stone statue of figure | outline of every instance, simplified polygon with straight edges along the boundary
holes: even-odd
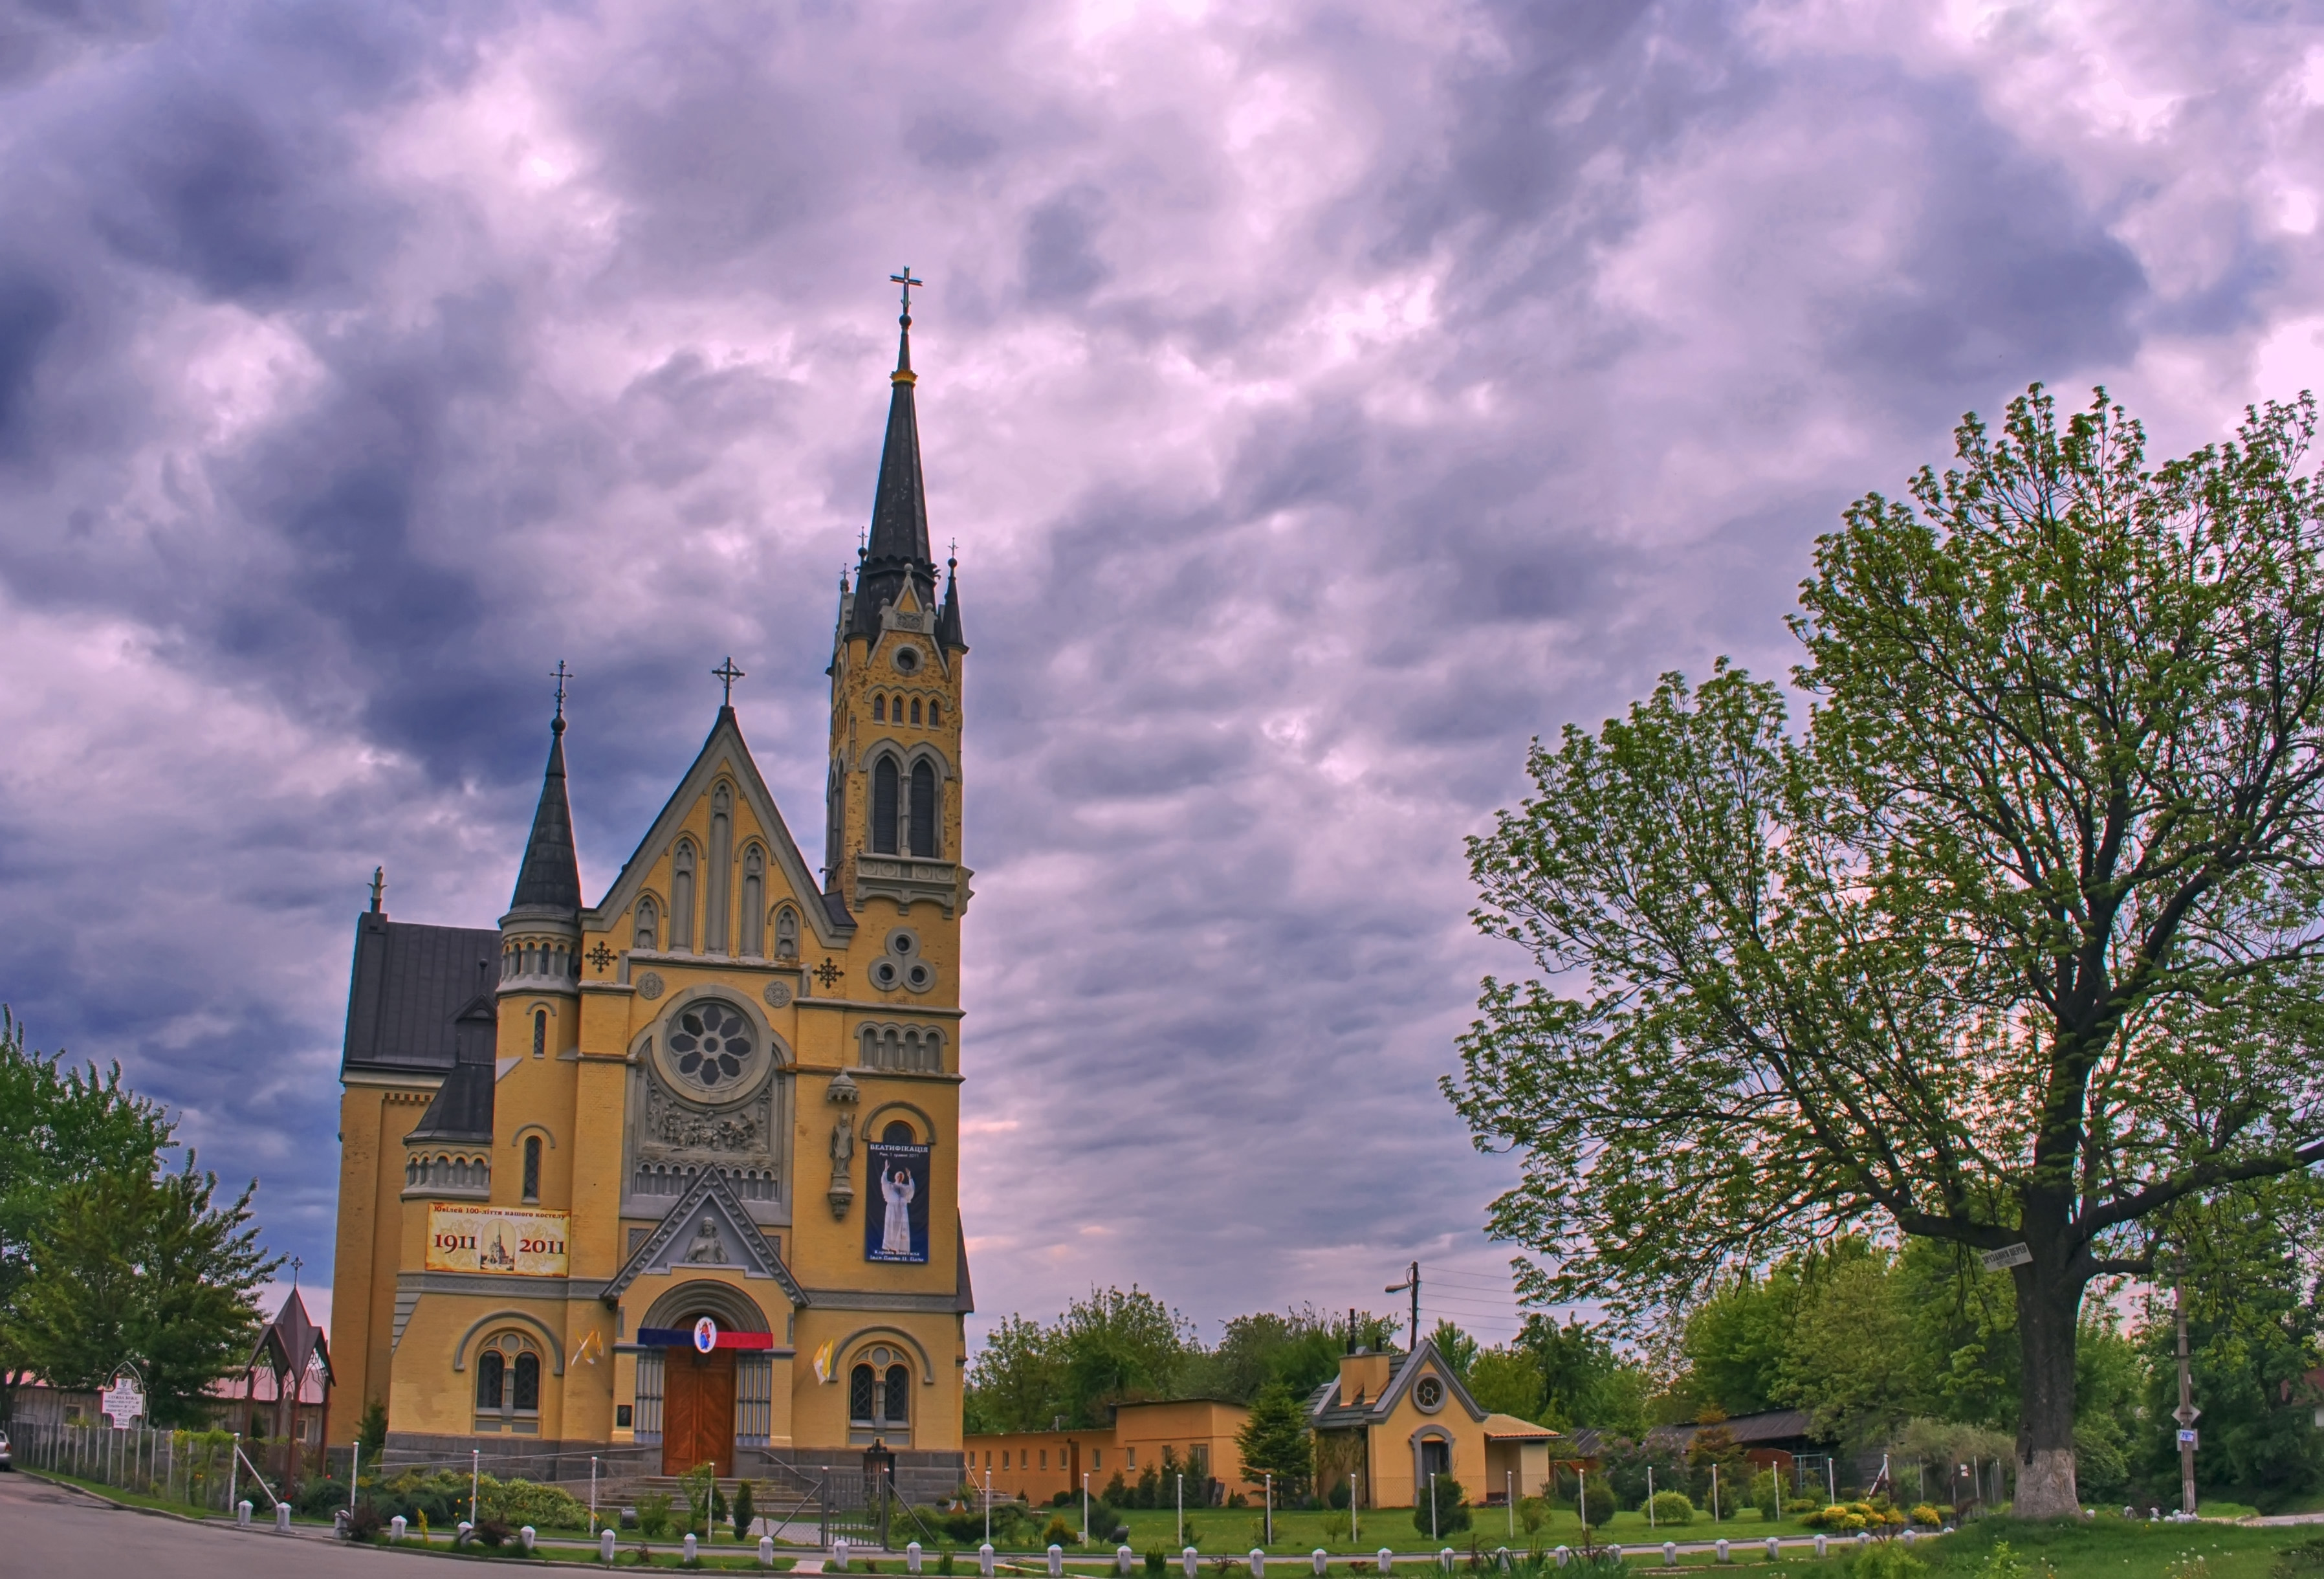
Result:
[[[882,1254],[909,1257],[913,1250],[908,1208],[917,1193],[916,1184],[908,1169],[899,1168],[891,1177],[883,1175],[880,1187],[886,1203],[881,1245]]]
[[[703,1264],[724,1265],[729,1262],[713,1217],[705,1215],[696,1233],[684,1258],[686,1264]]]
[[[835,1122],[830,1145],[830,1154],[835,1176],[844,1175],[848,1169],[853,1145],[852,1129],[847,1120],[842,1119]]]

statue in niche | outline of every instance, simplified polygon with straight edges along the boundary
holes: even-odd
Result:
[[[827,1196],[835,1218],[844,1218],[854,1194],[852,1179],[853,1131],[848,1120],[842,1118],[834,1122],[829,1148],[832,1168],[831,1180]]]
[[[685,1264],[726,1265],[728,1260],[713,1218],[706,1215],[684,1257]]]

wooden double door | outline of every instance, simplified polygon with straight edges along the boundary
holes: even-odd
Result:
[[[736,1350],[717,1349],[706,1355],[690,1347],[665,1350],[661,1473],[680,1475],[705,1463],[715,1463],[719,1477],[733,1474],[736,1383]]]

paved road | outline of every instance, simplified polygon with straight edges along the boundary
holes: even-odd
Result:
[[[0,1579],[413,1579],[415,1570],[393,1553],[262,1531],[243,1531],[223,1523],[198,1524],[159,1515],[124,1510],[22,1473],[0,1473]]]

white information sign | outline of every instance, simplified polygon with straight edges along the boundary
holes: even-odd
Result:
[[[1981,1253],[1980,1260],[1986,1270],[1999,1270],[2030,1263],[2033,1258],[2029,1246],[2024,1242]]]
[[[115,1378],[110,1386],[100,1394],[100,1408],[116,1430],[126,1430],[145,1410],[145,1400],[134,1377],[124,1373]]]

